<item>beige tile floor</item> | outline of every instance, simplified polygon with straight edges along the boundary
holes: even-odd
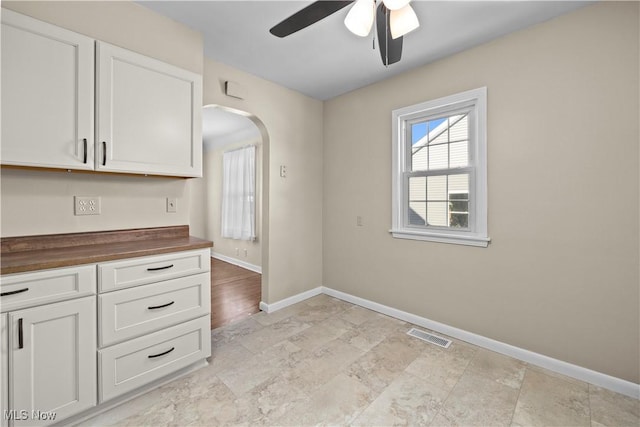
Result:
[[[408,336],[409,324],[327,296],[322,295],[271,314],[262,313],[212,332],[213,355],[210,365],[98,416],[81,424],[88,426],[184,426],[263,425],[286,426],[323,425],[383,426],[393,425],[430,426],[640,426],[640,401],[598,387],[535,367],[514,359],[456,340],[447,350]]]

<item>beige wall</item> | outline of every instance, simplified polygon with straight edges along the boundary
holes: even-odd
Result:
[[[3,237],[22,235],[44,234],[189,224],[189,193],[186,180],[178,179],[54,172],[23,171],[3,169],[1,173],[1,186],[2,202],[0,232]],[[2,2],[2,6],[33,17],[164,61],[202,74],[203,54],[203,44],[201,34],[132,2]],[[102,197],[102,214],[98,216],[73,216],[73,195],[98,196]],[[166,197],[176,197],[178,202],[178,213],[166,213]]]
[[[262,300],[269,304],[322,285],[322,127],[323,103],[215,61],[205,59],[204,72],[204,105],[219,105],[249,113],[263,133],[262,153],[263,157],[262,232],[262,269],[263,275]],[[247,97],[243,100],[225,96],[223,91],[224,83],[228,79],[246,87]],[[191,223],[204,225],[204,212],[197,198],[192,198]],[[279,177],[279,165],[287,165],[288,174],[286,178]],[[191,187],[197,187],[200,183],[192,182]]]
[[[261,230],[262,222],[262,151],[263,151],[261,138],[257,138],[210,149],[204,151],[203,158],[204,179],[205,183],[203,200],[206,204],[206,238],[215,242],[214,253],[235,259],[259,268],[262,264],[262,234]],[[221,234],[222,179],[223,155],[226,151],[241,147],[250,144],[256,144],[256,241],[251,241],[223,238]]]
[[[605,2],[591,6],[374,85],[350,93],[324,103],[324,285],[494,339],[630,381],[640,383],[639,244],[639,56],[638,3]],[[391,226],[391,110],[482,86],[488,87],[488,206],[490,247],[483,248],[393,239],[388,232]],[[358,214],[364,218],[364,227],[355,227]]]

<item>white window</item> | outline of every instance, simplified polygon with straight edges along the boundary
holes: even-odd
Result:
[[[243,240],[255,240],[255,160],[256,146],[248,146],[223,153],[222,207],[222,222],[221,231],[222,237]]]
[[[393,188],[392,237],[487,247],[489,240],[487,233],[486,123],[486,88],[480,88],[454,95],[399,109],[393,111]]]

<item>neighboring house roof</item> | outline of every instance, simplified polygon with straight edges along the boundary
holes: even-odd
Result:
[[[445,120],[439,125],[429,132],[422,138],[412,145],[413,153],[415,153],[419,151],[433,142],[447,130],[452,127],[465,117],[468,115],[464,114],[463,115],[451,116],[450,115],[449,120]]]

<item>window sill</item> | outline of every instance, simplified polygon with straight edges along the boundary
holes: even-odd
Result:
[[[455,244],[480,247],[487,247],[491,239],[487,237],[471,236],[466,236],[441,233],[432,233],[409,230],[390,230],[390,232],[394,238],[415,240],[436,242],[440,243]]]

